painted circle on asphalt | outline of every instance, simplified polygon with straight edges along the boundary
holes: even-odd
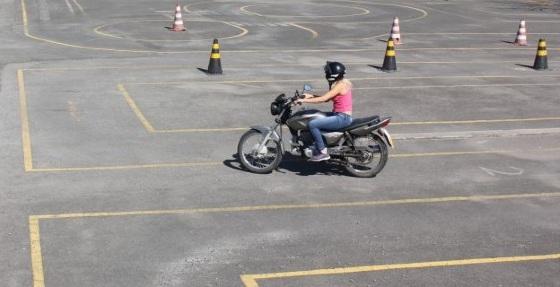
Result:
[[[254,4],[241,7],[240,10],[246,14],[267,17],[282,17],[315,18],[336,18],[360,16],[370,14],[369,10],[362,7],[355,6],[324,3],[268,3],[266,4]]]
[[[95,28],[94,32],[99,35],[112,38],[135,41],[160,42],[202,41],[211,40],[215,38],[224,39],[229,39],[241,37],[247,34],[248,30],[242,27],[227,22],[206,20],[182,20],[187,31],[181,32],[174,32],[169,30],[173,24],[171,20],[136,20],[102,25]]]

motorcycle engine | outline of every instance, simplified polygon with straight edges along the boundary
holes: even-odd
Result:
[[[304,146],[309,146],[313,144],[314,142],[314,140],[311,133],[308,131],[301,131],[299,137],[299,139],[302,143],[303,141]]]

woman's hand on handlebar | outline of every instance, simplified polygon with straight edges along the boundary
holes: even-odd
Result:
[[[305,99],[313,98],[314,96],[315,95],[305,93],[301,95],[299,99],[295,100],[294,104],[298,105],[299,104],[305,103]]]
[[[293,104],[295,105],[299,105],[304,103],[306,102],[305,99],[308,99],[316,97],[316,95],[305,93],[304,93],[300,95],[298,99],[294,100]]]

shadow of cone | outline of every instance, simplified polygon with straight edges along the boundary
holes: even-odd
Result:
[[[211,52],[209,63],[207,71],[208,74],[222,74],[221,60],[219,44],[217,39],[214,39]]]
[[[384,61],[381,70],[385,72],[393,72],[397,70],[396,61],[396,54],[395,50],[394,41],[390,37],[387,42],[387,46]]]
[[[534,63],[533,68],[533,69],[538,70],[544,70],[548,69],[547,52],[545,39],[539,39],[537,52]]]

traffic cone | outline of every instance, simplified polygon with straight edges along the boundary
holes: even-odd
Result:
[[[178,1],[177,0],[177,5],[176,5],[174,21],[172,28],[169,30],[176,32],[184,31],[186,30],[183,23],[181,12],[181,8]]]
[[[544,70],[548,69],[547,56],[546,43],[545,39],[539,39],[538,46],[537,54],[534,62],[533,69],[538,70]]]
[[[222,74],[221,59],[220,61],[221,56],[220,55],[218,39],[214,39],[213,42],[207,73],[210,74]]]
[[[401,40],[400,32],[399,21],[398,17],[394,17],[393,24],[391,30],[390,38],[393,39],[395,45],[399,45],[402,43]]]
[[[527,33],[525,20],[521,20],[519,26],[516,38],[514,42],[515,45],[526,46],[527,44]]]
[[[396,55],[395,50],[394,43],[393,39],[389,38],[387,42],[387,45],[386,52],[383,64],[381,70],[387,72],[392,72],[397,70],[396,63]]]

